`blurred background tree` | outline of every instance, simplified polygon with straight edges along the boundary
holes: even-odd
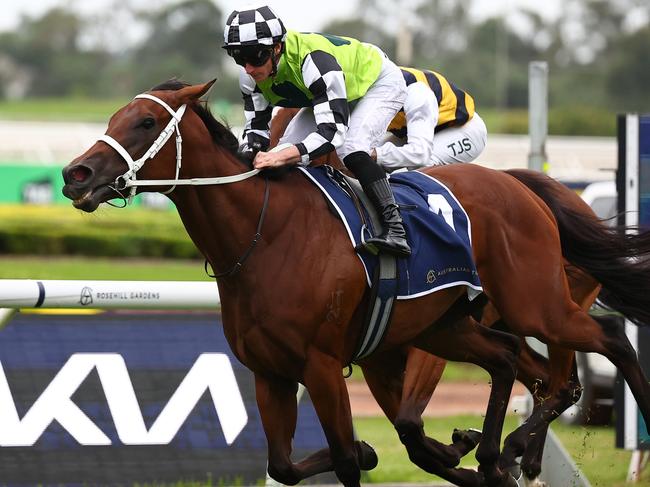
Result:
[[[223,18],[223,13],[217,5],[209,0],[186,0],[157,10],[138,12],[139,17],[147,24],[149,33],[145,39],[131,51],[131,62],[138,65],[134,78],[135,92],[145,90],[158,83],[173,76],[188,80],[209,80],[221,71],[225,53],[220,47],[223,42],[223,28],[218,19]]]
[[[517,112],[527,109],[528,63],[533,60],[547,60],[550,70],[551,132],[612,131],[613,122],[606,129],[593,127],[593,120],[625,111],[650,111],[650,3],[646,0],[564,0],[558,19],[549,19],[532,10],[514,9],[502,15],[473,15],[474,0],[357,0],[356,16],[334,20],[322,27],[321,31],[354,37],[379,45],[394,59],[403,64],[439,71],[455,84],[471,93],[482,111],[492,110]],[[128,2],[115,0],[112,8],[91,17],[76,13],[67,2],[36,17],[25,17],[14,30],[0,33],[0,98],[11,99],[42,97],[80,96],[114,98],[128,97],[172,77],[178,77],[193,82],[219,78],[211,97],[229,103],[241,103],[234,65],[220,48],[225,12],[218,0],[183,0],[139,11]]]

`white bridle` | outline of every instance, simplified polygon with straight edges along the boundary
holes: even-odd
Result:
[[[216,185],[233,183],[247,179],[259,173],[258,169],[235,175],[220,177],[178,179],[182,162],[182,139],[179,127],[180,122],[186,109],[186,104],[182,105],[176,112],[164,101],[150,94],[144,93],[134,97],[134,99],[149,99],[161,105],[169,112],[172,117],[170,121],[143,156],[135,161],[119,142],[107,134],[100,136],[98,140],[106,143],[118,152],[126,162],[129,169],[115,180],[115,190],[118,191],[122,189],[131,188],[128,198],[127,204],[131,202],[138,186],[172,186],[162,194],[169,194],[178,185]],[[136,180],[136,172],[141,169],[147,160],[153,158],[170,138],[175,131],[176,135],[176,170],[174,179],[148,180]]]

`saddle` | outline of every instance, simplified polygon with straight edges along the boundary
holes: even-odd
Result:
[[[395,300],[416,298],[444,288],[460,285],[467,287],[470,301],[483,291],[472,255],[469,218],[459,202],[443,183],[424,173],[417,171],[393,173],[389,179],[403,218],[410,245],[413,251],[410,257],[396,257],[392,255],[375,256],[360,248],[366,238],[381,231],[380,220],[357,181],[328,166],[298,168],[321,192],[334,214],[339,216],[364,268],[371,295],[370,305],[366,315],[365,332],[358,345],[354,360],[360,360],[376,350],[386,332]]]

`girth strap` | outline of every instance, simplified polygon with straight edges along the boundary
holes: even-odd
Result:
[[[378,347],[386,333],[392,314],[393,306],[398,289],[397,256],[379,252],[379,263],[375,270],[371,290],[370,305],[366,315],[361,343],[354,357],[353,362],[363,359],[373,353]]]

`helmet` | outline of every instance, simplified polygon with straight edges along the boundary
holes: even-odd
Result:
[[[262,6],[254,9],[238,11],[233,11],[227,20],[224,32],[224,43],[223,48],[228,49],[239,48],[247,46],[271,46],[277,43],[283,42],[286,36],[286,30],[282,22],[268,6]]]

